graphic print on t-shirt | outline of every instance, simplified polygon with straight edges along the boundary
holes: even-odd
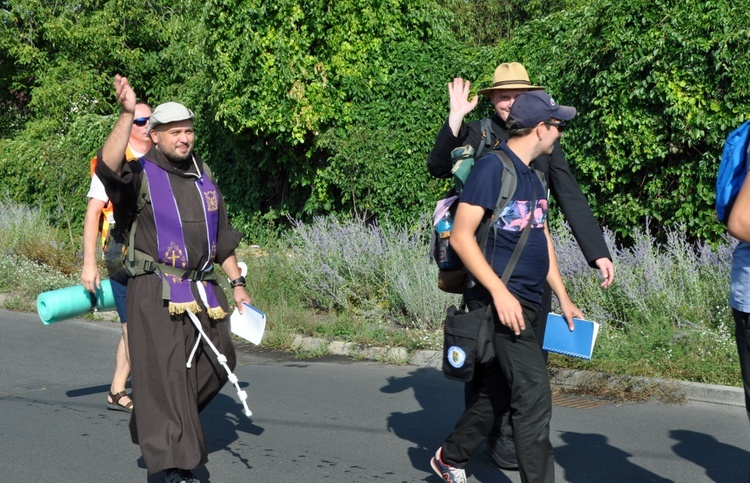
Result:
[[[530,200],[525,201],[513,200],[506,206],[498,217],[497,228],[503,230],[515,232],[521,232],[525,227],[529,216],[529,212],[531,204]],[[546,199],[537,200],[532,219],[532,229],[543,229],[547,214],[548,206]]]

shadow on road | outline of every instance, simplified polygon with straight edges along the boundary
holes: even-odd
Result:
[[[562,432],[559,437],[564,441],[565,445],[554,449],[555,461],[564,469],[564,481],[572,483],[609,483],[613,481],[668,483],[673,481],[664,478],[628,461],[632,455],[609,444],[607,437],[599,434],[567,432]]]
[[[106,394],[110,389],[110,385],[106,384],[106,385],[91,386],[87,387],[69,390],[65,392],[65,395],[70,398],[81,397],[101,393],[106,401]],[[126,390],[131,390],[132,388],[129,379],[126,384]]]
[[[251,419],[245,416],[242,411],[242,405],[235,399],[220,392],[201,414],[201,419],[206,437],[207,447],[210,460],[210,454],[219,451],[226,451],[234,457],[238,463],[251,470],[252,466],[247,458],[243,454],[251,454],[250,451],[240,451],[230,446],[239,440],[239,432],[257,435],[261,435],[265,429],[254,424]],[[192,471],[201,482],[210,483],[210,472],[205,466]],[[164,475],[162,471],[148,476],[148,483],[160,483],[164,481]],[[137,463],[140,468],[147,468],[141,456]],[[240,442],[237,447],[247,446],[247,444]]]
[[[383,393],[394,394],[409,390],[413,391],[415,399],[422,409],[408,413],[394,412],[388,417],[387,428],[400,438],[412,442],[416,445],[408,449],[408,456],[413,467],[431,474],[426,481],[435,482],[442,481],[430,468],[430,460],[438,448],[453,429],[464,409],[463,400],[463,384],[445,379],[440,372],[433,369],[421,368],[411,372],[405,377],[392,377],[388,379],[388,384],[380,389]],[[481,482],[496,482],[501,483],[511,481],[498,470],[491,466],[481,446],[472,458],[466,473]]]
[[[750,482],[750,452],[731,445],[722,443],[712,436],[688,430],[672,430],[669,436],[678,442],[672,447],[675,454],[704,468],[706,477],[712,481],[719,483]]]

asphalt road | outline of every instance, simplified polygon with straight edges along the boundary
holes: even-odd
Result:
[[[268,482],[327,481],[336,482],[440,482],[430,469],[428,460],[452,428],[461,411],[462,392],[460,384],[446,380],[437,370],[334,358],[300,361],[286,354],[259,351],[251,346],[240,346],[237,375],[248,396],[253,418],[244,417],[233,386],[228,386],[204,412],[203,419],[210,452],[208,465],[195,472],[205,482],[263,481]],[[163,481],[162,474],[148,476],[137,446],[130,444],[127,413],[105,410],[105,396],[111,377],[119,328],[117,323],[75,320],[44,326],[35,315],[0,311],[0,482],[76,481],[82,483],[106,481]],[[575,398],[567,401],[558,399],[553,411],[552,432],[558,482],[748,482],[750,473],[750,424],[742,407],[694,402],[681,406],[652,403],[619,405]],[[494,470],[479,451],[468,468],[469,482],[519,482],[518,473]]]

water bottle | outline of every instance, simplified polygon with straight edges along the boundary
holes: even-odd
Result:
[[[455,262],[456,258],[456,254],[450,246],[450,238],[453,226],[453,219],[448,211],[439,221],[436,226],[437,242],[437,251],[436,258],[439,269],[442,270],[448,271],[456,269]]]

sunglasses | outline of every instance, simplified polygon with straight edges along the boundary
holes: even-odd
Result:
[[[548,121],[544,121],[544,125],[545,124],[549,126],[553,126],[556,127],[561,134],[564,130],[566,126],[566,122],[562,121],[558,122]]]
[[[140,117],[142,118],[138,118],[134,119],[133,124],[137,126],[142,127],[149,123],[149,118],[147,117]]]

